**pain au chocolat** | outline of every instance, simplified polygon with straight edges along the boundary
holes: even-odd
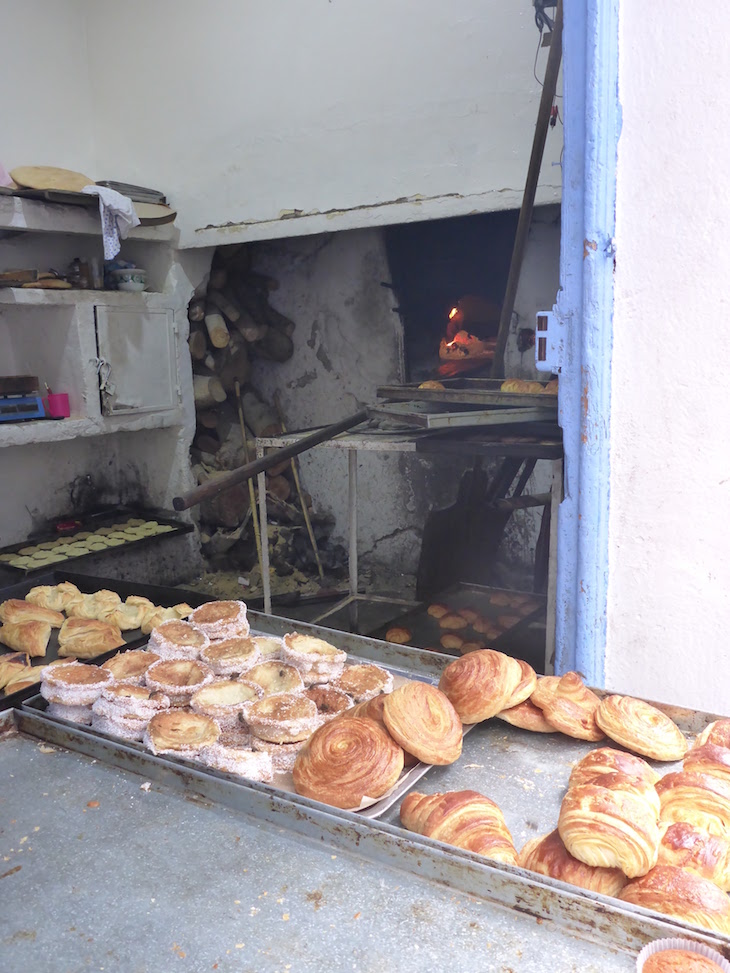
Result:
[[[675,866],[658,865],[644,876],[628,883],[618,896],[622,900],[670,916],[684,922],[725,934],[730,936],[730,897],[710,881],[694,873]]]
[[[672,865],[693,871],[712,882],[726,892],[730,892],[730,841],[727,837],[709,834],[687,823],[674,823],[667,828],[661,840],[657,865]]]
[[[282,651],[282,660],[294,666],[301,672],[305,685],[328,683],[341,675],[346,658],[346,653],[335,646],[321,639],[301,634],[291,633],[284,636]]]
[[[150,633],[148,645],[149,650],[159,655],[163,659],[197,659],[210,644],[208,636],[190,623],[179,619],[172,619],[163,622]]]
[[[601,701],[595,713],[595,721],[598,727],[611,739],[630,750],[649,758],[661,761],[672,761],[682,759],[688,748],[688,743],[681,731],[668,716],[655,707],[641,700],[626,696],[610,695]]]
[[[523,868],[601,894],[615,897],[627,883],[628,879],[618,867],[608,868],[587,865],[570,855],[556,830],[543,837],[537,837],[527,842],[518,855],[517,864]]]
[[[401,805],[400,816],[403,826],[408,830],[462,849],[511,865],[517,865],[517,855],[512,839],[501,810],[493,801],[475,791],[464,790],[428,795],[414,791],[407,795]]]
[[[138,685],[142,684],[144,675],[149,667],[161,658],[155,653],[141,649],[120,652],[102,664],[102,668],[110,670],[117,681]]]
[[[491,649],[484,649],[464,656],[447,665],[441,676],[439,688],[450,700],[463,723],[477,723],[490,718],[505,708],[522,679],[522,670],[518,661],[504,654]]]
[[[197,756],[204,747],[208,747],[217,742],[221,732],[220,728],[213,718],[200,714],[177,709],[156,714],[149,722],[144,735],[144,742],[155,754],[168,753],[190,757]]]
[[[242,637],[247,637],[250,633],[250,627],[247,618],[247,612],[245,603],[241,601],[220,601],[206,603],[193,611],[189,619],[192,624],[206,634],[211,641]]]
[[[414,681],[406,684],[386,695],[383,705],[383,720],[390,734],[396,742],[422,762],[437,765],[447,765],[453,763],[459,758],[462,748],[462,725],[457,711],[444,693],[430,684]]]
[[[358,809],[366,799],[377,800],[389,791],[396,783],[403,769],[403,750],[375,721],[361,718],[333,720],[324,724],[307,740],[296,759],[293,771],[294,786],[297,793],[329,805],[345,809]]]
[[[292,743],[304,740],[311,736],[321,722],[314,701],[299,693],[281,693],[265,697],[254,702],[247,708],[244,718],[254,736],[273,743]]]
[[[332,681],[330,685],[349,695],[357,703],[366,701],[383,693],[390,693],[393,688],[393,678],[392,674],[379,666],[372,664],[356,664],[354,665],[346,665],[339,677]]]
[[[260,649],[252,637],[225,639],[210,643],[200,650],[200,657],[213,671],[217,676],[237,676],[249,669],[257,663],[261,657]]]

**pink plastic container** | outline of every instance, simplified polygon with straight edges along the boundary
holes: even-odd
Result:
[[[45,401],[47,415],[54,418],[64,418],[70,416],[70,410],[69,397],[67,393],[49,393]]]

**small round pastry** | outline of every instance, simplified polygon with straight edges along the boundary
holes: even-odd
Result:
[[[47,714],[52,717],[57,718],[64,719],[68,721],[85,725],[91,725],[93,718],[92,705],[72,705],[53,702],[49,702],[47,710]]]
[[[518,854],[517,864],[522,868],[563,881],[576,886],[608,896],[616,897],[629,881],[620,868],[606,868],[587,865],[570,855],[562,841],[557,829],[547,835],[530,839]]]
[[[465,643],[463,638],[455,632],[448,632],[441,636],[439,641],[442,648],[452,651],[456,650],[461,651]]]
[[[301,692],[305,687],[300,671],[292,665],[276,661],[269,661],[256,664],[242,674],[242,679],[260,686],[263,691],[264,696],[268,696],[283,693],[294,693]]]
[[[126,526],[135,528],[143,526],[145,522],[144,520],[137,518],[130,518],[125,522]]]
[[[465,655],[470,652],[479,651],[487,647],[480,642],[470,641],[468,642],[463,642],[457,647],[461,655]],[[448,636],[441,637],[445,640]]]
[[[585,686],[579,674],[575,672],[569,672],[561,676],[552,697],[548,699],[542,708],[545,719],[561,732],[570,737],[596,742],[604,739],[604,734],[596,722],[596,714],[601,701],[594,693]]]
[[[342,714],[353,707],[352,699],[347,694],[332,686],[322,685],[304,690],[303,695],[312,700],[315,704],[321,721],[326,722]]]
[[[283,661],[295,666],[299,669],[306,686],[330,682],[341,674],[347,654],[333,645],[321,639],[297,633],[291,633],[284,636],[282,654]]]
[[[270,754],[263,752],[258,752],[248,748],[222,745],[220,741],[200,751],[200,760],[207,766],[219,771],[252,780],[263,782],[271,782],[273,778],[273,766]]]
[[[440,603],[434,603],[429,606],[427,610],[427,614],[432,617],[438,619],[450,613],[448,606]]]
[[[372,664],[346,665],[340,676],[331,683],[333,687],[347,694],[357,703],[366,701],[381,694],[391,692],[393,688],[393,678],[392,674],[379,666]]]
[[[155,529],[155,534],[167,533],[175,530],[174,526],[167,524],[158,524]]]
[[[124,652],[120,652],[110,659],[103,663],[101,668],[111,671],[115,679],[119,682],[141,685],[146,670],[161,658],[155,653],[143,650],[130,650]]]
[[[476,620],[472,626],[476,633],[484,636],[486,640],[493,640],[497,638],[502,634],[502,630],[493,619],[483,617]]]
[[[163,608],[157,606],[153,606],[151,611],[145,613],[141,626],[142,635],[150,635],[154,628],[158,627],[164,622],[170,620],[180,620],[179,614],[173,607]]]
[[[58,541],[53,540],[55,541],[45,542],[40,543],[36,546],[41,550],[49,550],[53,549],[56,545]]]
[[[260,699],[249,706],[245,715],[245,720],[253,735],[273,743],[291,743],[305,740],[310,737],[320,723],[317,707],[313,700],[301,694],[287,693],[280,693]]]
[[[521,620],[520,615],[501,615],[497,617],[497,625],[504,631],[506,631],[518,624]]]
[[[112,526],[100,526],[94,531],[95,535],[101,536],[105,536],[111,534],[116,528]]]
[[[146,723],[157,713],[170,708],[170,699],[163,694],[154,692],[147,687],[130,684],[119,683],[104,688],[99,698],[94,702],[92,709],[95,714],[112,720],[124,718],[137,720]]]
[[[534,669],[526,662],[522,660],[516,660],[521,668],[521,680],[513,692],[505,708],[511,708],[529,700],[537,685],[537,675]]]
[[[189,621],[207,635],[211,641],[242,637],[247,637],[250,633],[250,627],[247,618],[247,612],[245,603],[241,601],[219,601],[204,604],[193,611],[190,617]]]
[[[260,658],[260,650],[253,638],[234,638],[211,642],[201,650],[200,657],[213,671],[217,676],[230,676],[239,675],[256,664]]]
[[[721,966],[707,956],[689,949],[673,948],[659,950],[647,957],[640,969],[642,973],[725,973],[727,966]],[[718,955],[718,960],[722,958]]]
[[[692,872],[675,867],[676,866],[655,866],[648,874],[629,883],[618,896],[622,900],[673,917],[680,921],[730,935],[730,897],[711,882]]]
[[[89,553],[89,549],[86,545],[73,543],[73,544],[68,545],[66,553],[70,556],[80,556]]]
[[[12,553],[0,553],[0,561],[5,562],[10,562],[14,559],[16,555]]]
[[[661,840],[657,865],[671,865],[691,870],[711,881],[725,892],[730,891],[730,840],[726,837],[718,835],[711,835],[687,823],[673,823],[667,828]]]
[[[27,547],[24,547],[17,552],[22,556],[31,556],[36,553],[39,549],[35,546],[31,546]]]
[[[444,630],[453,631],[458,631],[468,627],[470,623],[462,615],[455,612],[451,612],[441,617],[438,621],[439,627]]]
[[[283,639],[277,636],[254,636],[252,640],[255,645],[259,650],[261,661],[276,661],[281,659],[281,653],[283,646]]]
[[[444,384],[436,380],[427,380],[419,384],[418,388],[428,390],[445,390]]]
[[[641,700],[626,696],[612,695],[602,699],[595,713],[595,724],[610,738],[628,749],[651,759],[663,761],[680,760],[688,750],[688,742],[672,719],[655,707]]]
[[[213,681],[214,676],[209,667],[197,660],[169,660],[161,659],[146,670],[144,678],[145,685],[168,696],[172,706],[186,706],[195,692]]]
[[[130,741],[139,742],[143,740],[148,721],[133,718],[123,717],[110,718],[94,713],[92,708],[91,726],[95,731]]]
[[[76,706],[90,706],[99,697],[104,686],[113,683],[114,679],[113,673],[102,668],[77,662],[71,662],[63,664],[44,667],[42,674],[41,695],[50,702]]]
[[[89,552],[99,552],[105,550],[107,547],[106,543],[104,543],[99,540],[95,540],[88,542],[87,547],[88,545]]]
[[[115,547],[124,545],[127,542],[123,539],[120,539],[116,537],[110,536],[105,537],[106,547]]]
[[[188,622],[177,619],[172,619],[163,622],[151,631],[147,649],[157,654],[163,659],[195,659],[201,656],[202,652],[211,644],[207,635]]]
[[[79,542],[87,540],[88,538],[92,536],[90,532],[86,531],[79,531],[71,536],[71,540],[75,542]]]
[[[489,604],[495,607],[510,607],[512,603],[511,595],[504,592],[494,592],[489,595]]]
[[[533,732],[546,733],[556,733],[556,729],[546,720],[541,709],[537,708],[529,699],[513,707],[507,708],[497,713],[496,717],[516,727]]]
[[[401,626],[393,626],[386,631],[385,640],[396,644],[407,644],[412,639],[412,634],[410,630]]]
[[[450,700],[463,723],[477,723],[492,717],[505,708],[523,678],[521,666],[517,660],[494,650],[486,649],[479,652],[470,653],[450,663],[443,671],[438,687]]]
[[[397,743],[425,763],[436,765],[447,765],[457,761],[462,749],[462,726],[457,711],[443,692],[430,684],[414,681],[406,684],[386,695],[383,707],[383,718],[388,731]]]
[[[382,694],[367,701],[357,704],[353,707],[342,714],[343,717],[357,717],[371,719],[378,723],[389,735],[389,731],[385,723],[383,716],[384,705],[388,694]],[[404,768],[409,768],[416,765],[419,761],[415,755],[404,749]]]
[[[293,771],[294,786],[296,793],[335,807],[351,809],[360,807],[364,799],[377,800],[390,790],[398,780],[403,769],[403,752],[400,746],[374,722],[368,719],[353,718],[334,720],[324,724],[307,741],[297,757]]]
[[[205,715],[178,710],[171,710],[156,714],[149,722],[144,735],[144,742],[154,754],[169,753],[184,757],[197,757],[201,750],[216,743],[221,733],[220,727],[214,719]],[[163,662],[158,665],[169,665],[178,663]]]
[[[292,743],[274,743],[255,737],[251,737],[251,745],[254,751],[266,753],[270,756],[274,773],[291,773],[299,753],[307,742],[303,740]]]
[[[649,788],[653,788],[660,779],[660,775],[642,758],[610,747],[594,748],[573,767],[567,786],[572,787],[584,784],[600,784],[605,775],[611,775],[617,773],[636,778]]]
[[[217,681],[210,684],[196,691],[191,698],[190,705],[193,712],[201,713],[215,718],[222,730],[234,729],[239,723],[241,715],[245,715],[251,704],[261,698],[262,692],[258,686],[240,681]]]
[[[469,625],[472,625],[481,618],[480,613],[469,607],[465,607],[457,610],[457,613],[466,620]]]

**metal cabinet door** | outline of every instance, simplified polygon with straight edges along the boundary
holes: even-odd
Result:
[[[168,410],[177,407],[179,399],[179,386],[176,350],[174,316],[172,309],[149,309],[141,307],[123,307],[95,306],[95,313],[102,414],[107,416],[132,413]]]

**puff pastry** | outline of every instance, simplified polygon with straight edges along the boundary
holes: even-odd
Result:
[[[290,693],[301,692],[304,688],[304,682],[299,670],[295,667],[284,662],[272,661],[258,663],[245,671],[240,675],[243,680],[254,683],[261,687],[265,696],[281,693]]]
[[[155,607],[153,611],[146,613],[140,627],[143,635],[150,635],[153,630],[164,622],[170,620],[179,620],[179,615],[174,608],[167,608]]]
[[[606,868],[587,865],[570,855],[556,829],[548,835],[529,840],[519,853],[517,863],[522,868],[563,881],[576,886],[605,895],[615,897],[627,883],[628,880],[620,868]]]
[[[542,707],[545,719],[561,732],[570,737],[596,742],[604,739],[604,732],[597,726],[595,716],[601,700],[585,686],[580,676],[574,672],[568,672],[560,678],[553,695],[548,698]]]
[[[674,823],[667,828],[662,838],[657,865],[672,865],[693,871],[712,882],[726,892],[730,892],[730,840],[722,836],[709,834],[687,823]]]
[[[661,818],[664,823],[686,822],[713,835],[730,836],[730,782],[718,777],[703,773],[684,771],[665,775],[655,786],[661,803]]]
[[[265,697],[250,704],[245,712],[244,718],[253,735],[273,743],[292,743],[308,739],[321,723],[316,704],[302,694],[281,693]]]
[[[488,719],[507,707],[508,702],[522,680],[522,670],[518,661],[504,654],[491,649],[484,649],[464,656],[447,665],[442,674],[438,687],[450,700],[463,723],[476,723]]]
[[[313,686],[302,693],[314,702],[321,721],[328,721],[338,716],[354,706],[352,700],[346,693],[331,686]]]
[[[189,621],[207,635],[210,641],[228,639],[238,637],[247,637],[250,632],[245,602],[240,601],[220,601],[206,603],[192,611]]]
[[[537,675],[533,667],[523,660],[516,660],[521,670],[521,677],[520,681],[513,691],[505,707],[510,708],[517,706],[525,701],[529,700],[537,685]]]
[[[76,706],[91,706],[100,695],[104,686],[113,683],[114,678],[111,672],[102,668],[77,662],[69,662],[58,665],[50,665],[43,668],[42,672],[41,695],[50,702]]]
[[[167,660],[161,659],[146,670],[144,678],[145,685],[168,696],[173,706],[183,706],[187,704],[195,692],[213,681],[213,673],[206,665],[196,660]]]
[[[711,743],[720,746],[730,748],[730,719],[725,718],[715,721],[709,724],[698,736],[695,741],[693,746],[699,747],[707,743]]]
[[[440,628],[446,630],[453,630],[457,631],[468,627],[469,623],[463,616],[455,612],[451,612],[439,618],[438,623]]]
[[[121,598],[117,593],[107,589],[102,589],[94,593],[82,595],[81,600],[67,608],[67,614],[71,617],[93,620],[106,620],[106,616],[112,613],[121,603]]]
[[[105,616],[110,623],[115,625],[122,631],[132,631],[141,627],[145,614],[144,608],[140,606],[129,605],[125,603],[119,605],[112,611]]]
[[[610,747],[594,748],[576,764],[572,770],[569,780],[568,786],[572,787],[584,784],[600,784],[606,775],[618,773],[639,779],[646,787],[653,788],[661,776],[642,758]]]
[[[730,782],[730,748],[707,742],[700,746],[695,746],[690,749],[683,762],[683,767],[685,771],[705,773],[720,777]]]
[[[0,642],[17,651],[22,652],[32,658],[45,656],[52,629],[49,623],[41,621],[28,621],[19,623],[5,623],[0,630]]]
[[[406,644],[412,639],[412,634],[410,630],[401,626],[395,626],[388,629],[385,636],[385,640],[397,644]]]
[[[154,715],[149,722],[144,735],[144,742],[154,754],[167,753],[190,757],[197,756],[204,747],[208,747],[216,743],[221,733],[220,728],[214,719],[205,715],[178,710],[171,710]]]
[[[71,656],[88,659],[125,645],[125,641],[122,637],[118,628],[111,624],[99,620],[70,617],[64,622],[59,632],[58,639],[59,644],[58,655],[63,657]]]
[[[401,805],[400,816],[403,826],[408,830],[462,849],[511,865],[517,865],[517,855],[512,839],[501,810],[493,801],[475,791],[463,790],[428,795],[414,791],[407,795]]]
[[[630,879],[645,874],[656,864],[662,831],[659,822],[659,802],[655,791],[637,778],[615,773],[603,775],[602,784],[581,784],[569,788],[562,802],[558,823],[560,836],[570,854],[587,865],[609,868],[620,868]]]
[[[681,921],[726,934],[730,934],[730,897],[711,882],[694,873],[674,866],[662,865],[654,868],[646,875],[631,882],[620,892],[619,898],[632,904],[671,916]]]
[[[154,653],[143,650],[132,650],[119,653],[102,664],[102,668],[110,670],[117,681],[141,685],[145,673],[149,666],[158,661],[160,657]]]
[[[372,664],[346,665],[339,677],[331,682],[331,685],[352,697],[355,702],[363,702],[381,694],[391,692],[393,688],[393,675],[379,666]]]
[[[294,787],[297,793],[332,806],[347,809],[357,809],[366,798],[375,800],[381,797],[395,785],[403,769],[403,750],[376,722],[368,719],[353,718],[334,720],[324,724],[307,740],[297,757],[293,770]]]
[[[541,709],[536,706],[529,699],[517,705],[503,710],[495,715],[500,719],[512,725],[532,732],[547,733],[557,732],[553,726],[546,720]]]
[[[148,648],[164,659],[172,659],[176,658],[191,659],[198,658],[201,654],[210,644],[208,636],[188,622],[178,619],[170,619],[155,627],[150,634]]]
[[[435,765],[447,765],[457,761],[462,749],[462,724],[457,712],[445,694],[430,684],[413,681],[402,686],[385,696],[383,707],[383,719],[388,731],[395,741],[422,762]]]
[[[66,581],[54,586],[37,586],[31,589],[25,597],[25,600],[37,605],[57,611],[66,611],[83,599],[83,595],[75,585]]]
[[[686,949],[662,949],[646,958],[642,968],[642,973],[722,973],[722,968],[706,956]]]
[[[291,633],[284,636],[282,651],[282,660],[298,668],[306,685],[325,683],[337,678],[342,672],[346,658],[346,653],[326,641],[306,635]]]
[[[248,707],[262,696],[261,688],[253,684],[236,681],[218,681],[209,684],[196,691],[191,697],[190,706],[193,712],[202,713],[216,719],[222,730],[232,729],[238,725],[240,716],[246,713]]]
[[[0,604],[0,621],[4,623],[22,623],[32,621],[39,621],[47,623],[53,628],[60,628],[65,619],[61,612],[46,608],[21,599],[10,599]]]
[[[537,680],[537,684],[533,692],[530,697],[531,702],[540,709],[543,709],[547,702],[554,696],[561,677],[557,676],[540,676]]]
[[[384,706],[386,698],[386,694],[382,694],[364,702],[360,703],[340,714],[343,717],[358,717],[372,719],[382,727],[386,733],[390,734],[383,717]],[[419,762],[417,757],[404,748],[404,767],[408,768],[415,765]]]
[[[255,639],[247,637],[221,640],[211,643],[208,639],[208,644],[200,649],[200,657],[213,671],[217,676],[237,676],[257,663],[261,657],[261,653]]]
[[[610,695],[602,700],[595,713],[595,721],[600,730],[613,740],[630,750],[652,759],[663,761],[672,761],[681,759],[687,751],[688,743],[681,731],[668,716],[655,707],[641,700],[626,696]]]

